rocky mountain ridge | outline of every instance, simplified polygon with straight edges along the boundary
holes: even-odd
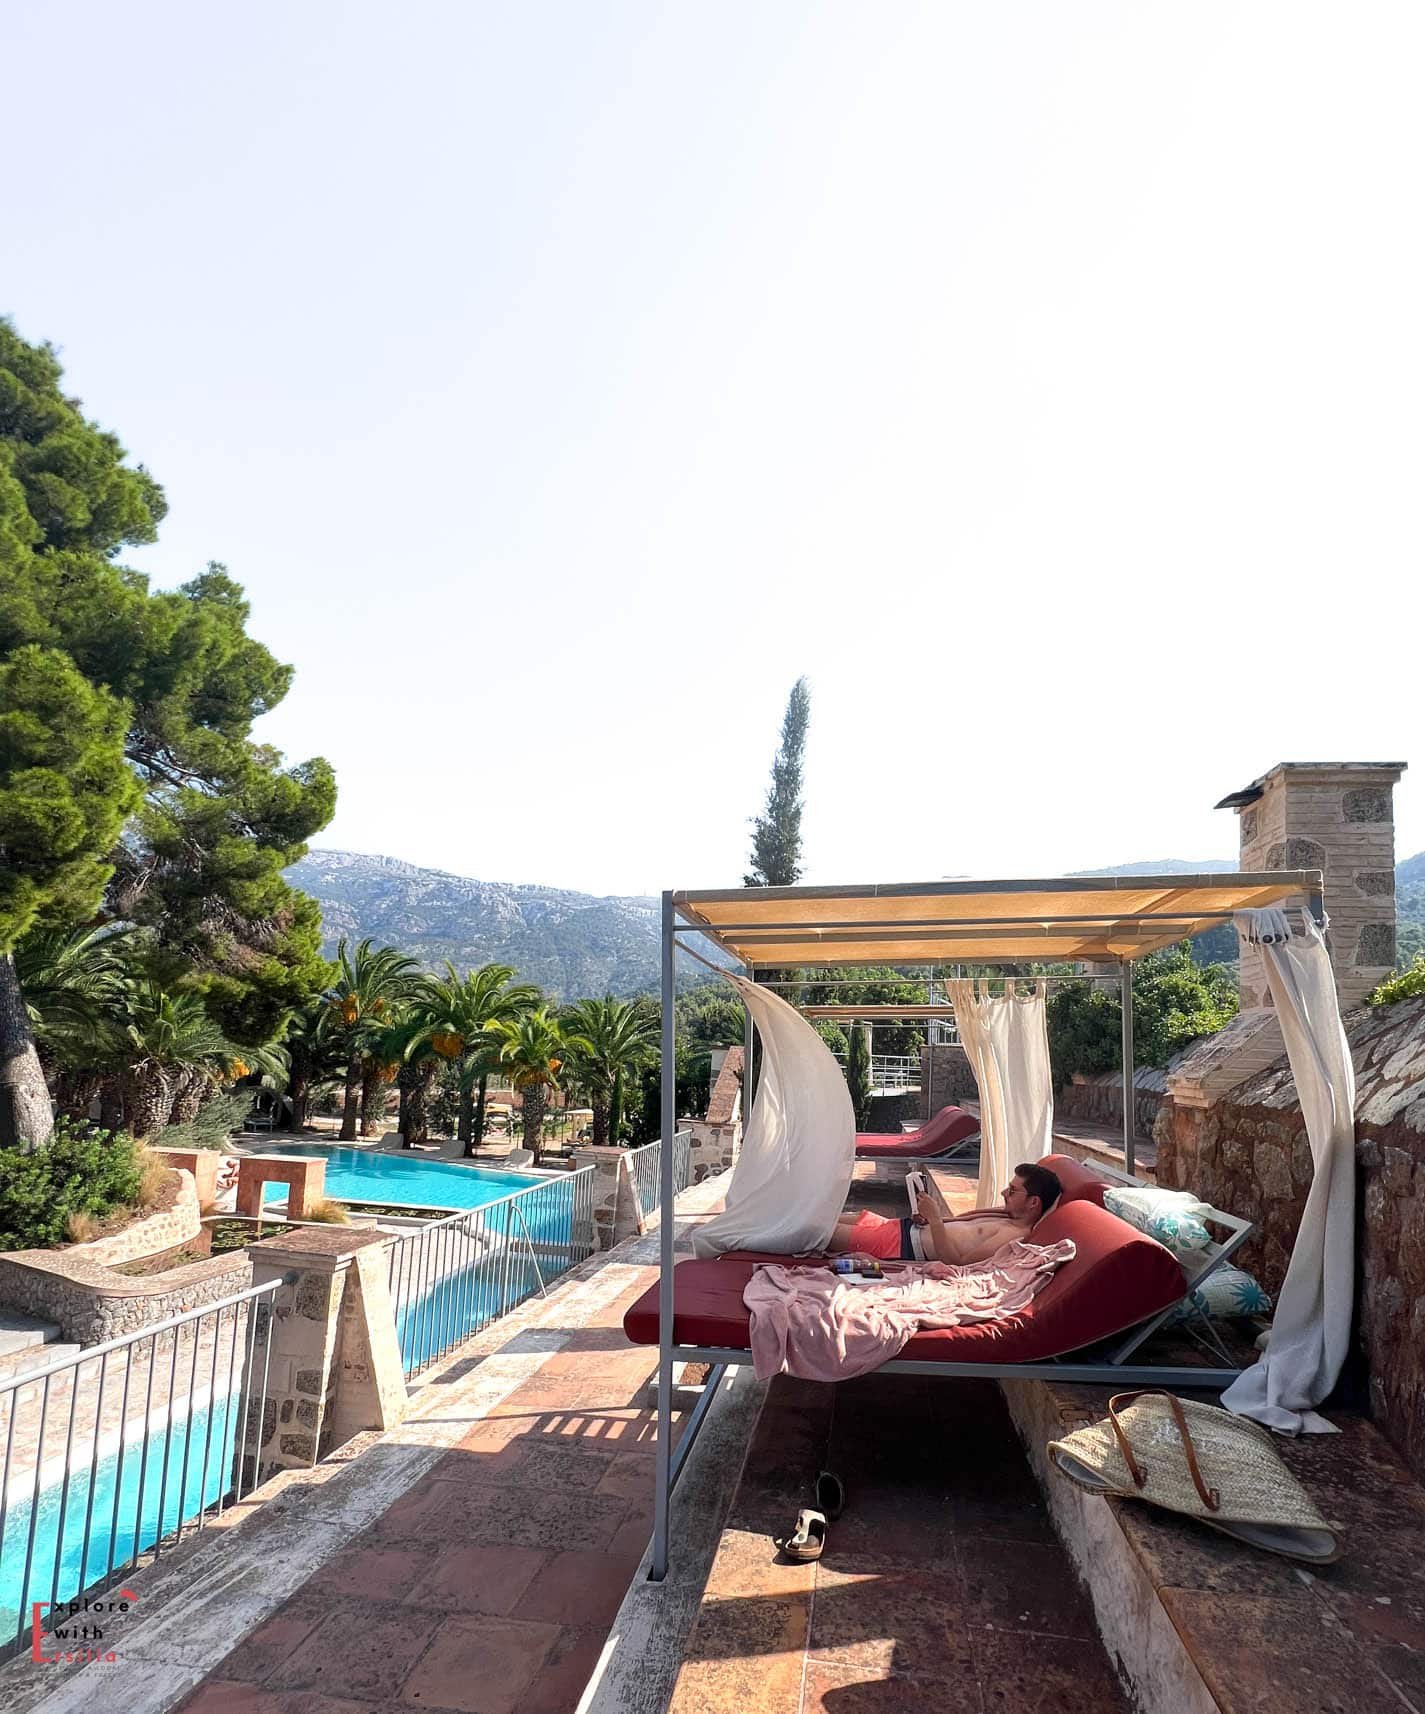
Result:
[[[438,969],[448,957],[460,970],[493,961],[513,965],[521,979],[537,983],[559,1000],[604,993],[627,995],[654,989],[658,974],[659,901],[654,897],[593,895],[534,884],[490,882],[425,868],[390,857],[317,849],[286,872],[290,881],[321,904],[327,953],[343,935],[353,941],[366,937],[405,950],[428,969]],[[1401,924],[1425,917],[1424,852],[1399,865]],[[1106,874],[1224,872],[1235,866],[1229,861],[1162,859],[1085,872]],[[1212,957],[1235,956],[1235,943],[1228,928]]]

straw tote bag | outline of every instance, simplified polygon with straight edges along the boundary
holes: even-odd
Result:
[[[1266,1429],[1226,1411],[1153,1390],[1118,1394],[1109,1400],[1107,1418],[1050,1443],[1047,1451],[1056,1470],[1091,1493],[1139,1499],[1196,1519],[1253,1546],[1314,1564],[1327,1564],[1340,1557],[1339,1541],[1303,1488],[1279,1458]]]

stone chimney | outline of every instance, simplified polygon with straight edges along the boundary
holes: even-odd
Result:
[[[1312,869],[1322,870],[1328,937],[1342,1013],[1358,1005],[1394,968],[1395,950],[1393,786],[1404,771],[1404,763],[1283,763],[1215,807],[1235,809],[1239,817],[1240,869],[1245,872]],[[1207,1107],[1278,1058],[1284,1049],[1266,978],[1261,949],[1239,941],[1240,1013],[1226,1028],[1201,1043],[1166,1075],[1172,1103],[1180,1107]]]
[[[1281,763],[1243,790],[1226,797],[1217,807],[1233,807],[1239,818],[1240,870],[1319,869],[1323,872],[1325,908],[1330,922],[1328,936],[1342,1013],[1358,1005],[1395,967],[1395,910],[1393,788],[1406,767],[1404,763],[1335,763]],[[1241,1006],[1245,1010],[1270,1005],[1261,949],[1243,944],[1240,965]]]

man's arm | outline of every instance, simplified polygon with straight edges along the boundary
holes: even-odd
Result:
[[[918,1213],[928,1234],[930,1248],[938,1261],[952,1265],[962,1265],[987,1259],[1014,1239],[1014,1230],[975,1231],[945,1221],[938,1205],[929,1197],[921,1197],[918,1204]]]

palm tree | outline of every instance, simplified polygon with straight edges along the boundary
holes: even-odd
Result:
[[[326,1024],[346,1058],[345,1098],[340,1140],[356,1140],[359,1109],[362,1135],[369,1134],[376,1113],[375,1092],[379,1087],[380,1067],[391,1062],[381,1061],[372,1050],[379,1035],[395,1021],[396,1006],[414,990],[419,979],[416,961],[387,946],[373,951],[371,939],[363,939],[351,955],[345,937],[338,943],[338,977],[326,996]]]
[[[459,977],[453,964],[446,960],[446,976],[428,981],[413,1008],[420,1027],[409,1051],[415,1052],[418,1040],[425,1051],[460,1068],[460,1100],[458,1136],[466,1156],[475,1155],[483,1126],[484,1088],[490,1070],[488,1050],[501,1044],[500,1030],[534,1008],[541,999],[538,988],[513,982],[514,968],[490,963]],[[476,1128],[477,1086],[480,1127]]]
[[[134,936],[128,928],[33,929],[15,948],[14,961],[40,1057],[60,1111],[75,1118],[85,1118],[108,1070],[116,1064],[121,1041],[115,1021],[133,965]]]
[[[593,1114],[593,1142],[597,1147],[619,1139],[625,1079],[639,1072],[656,1057],[659,1033],[657,1011],[645,1000],[618,1000],[608,994],[601,999],[586,999],[566,1008],[561,1021],[572,1074],[590,1098]]]
[[[141,1140],[159,1131],[169,1120],[177,1091],[195,1071],[203,1080],[247,1072],[239,1051],[230,1044],[195,995],[167,992],[152,979],[128,984],[122,1025],[126,1063],[122,1078],[125,1119],[131,1132]]]
[[[567,1050],[559,1023],[546,1006],[541,1006],[499,1026],[493,1033],[499,1038],[497,1062],[523,1097],[523,1145],[532,1151],[537,1164],[542,1157],[543,1119],[549,1091],[557,1086]]]
[[[293,1129],[301,1132],[307,1125],[311,1098],[314,1087],[340,1072],[344,1063],[340,1046],[326,1020],[330,1002],[319,996],[298,1009],[289,1022],[284,1044],[289,1060],[286,1091]]]

